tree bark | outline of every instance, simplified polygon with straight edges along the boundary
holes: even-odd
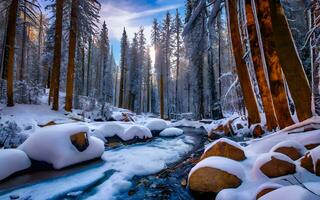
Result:
[[[273,35],[274,40],[276,49],[279,54],[280,63],[281,63],[284,74],[287,81],[290,92],[295,105],[296,110],[299,121],[303,121],[311,117],[312,117],[311,102],[311,90],[305,73],[303,67],[302,63],[297,52],[287,20],[282,7],[279,0],[269,0],[271,17],[273,30],[274,30]]]
[[[58,111],[59,109],[59,96],[60,76],[61,56],[61,49],[62,29],[63,8],[63,0],[56,0],[56,14],[55,31],[55,35],[54,54],[52,72],[52,82],[50,90],[53,90],[52,94],[53,96],[53,108],[51,109]]]
[[[22,42],[21,51],[21,60],[19,72],[19,81],[20,81],[24,80],[25,66],[25,54],[26,48],[27,30],[27,25],[26,14],[27,10],[26,6],[26,1],[24,1],[23,18],[23,24],[22,35],[22,39],[21,44]]]
[[[160,79],[160,89],[159,87],[160,93],[160,118],[163,119],[164,119],[164,77],[162,73],[161,72]]]
[[[70,23],[71,25],[69,37],[69,50],[67,76],[66,91],[65,110],[69,112],[73,111],[72,110],[74,82],[75,66],[75,60],[74,62],[76,46],[77,34],[77,18],[78,0],[72,0],[71,10],[71,14]]]
[[[14,61],[14,49],[15,45],[16,25],[17,14],[19,2],[18,0],[12,0],[9,10],[7,29],[6,39],[5,44],[6,44],[5,48],[4,57],[4,69],[6,70],[7,84],[7,106],[10,107],[14,106],[13,93],[13,81]]]
[[[257,12],[257,16],[259,23],[264,53],[266,60],[268,72],[269,80],[270,87],[272,95],[275,111],[279,126],[281,129],[291,125],[294,123],[291,117],[290,110],[289,111],[287,96],[285,90],[281,66],[278,55],[275,49],[275,43],[272,37],[273,31],[271,20],[270,11],[269,7],[268,0],[262,0],[256,1],[252,0],[252,4],[256,9],[252,10]]]
[[[251,4],[251,0],[246,0],[246,8],[247,26],[249,37],[250,47],[253,64],[260,93],[262,102],[266,117],[266,121],[267,129],[270,131],[275,130],[278,126],[275,114],[272,97],[265,74],[263,62],[263,57],[261,56],[260,47],[258,39],[257,32],[255,24],[255,20]]]
[[[238,25],[237,2],[238,1],[232,0],[226,0],[226,6],[228,15],[228,24],[231,37],[233,52],[235,58],[238,77],[243,93],[244,100],[248,113],[248,120],[250,124],[255,124],[261,122],[259,113],[256,100],[253,91],[247,67],[243,57],[244,54],[241,43],[241,38]]]

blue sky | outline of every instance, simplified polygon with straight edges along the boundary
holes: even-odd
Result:
[[[141,26],[145,28],[145,32],[148,43],[150,40],[150,35],[152,22],[155,17],[161,21],[167,11],[169,11],[174,15],[175,9],[179,9],[182,16],[184,16],[184,0],[100,0],[102,6],[100,14],[101,15],[100,22],[106,21],[107,25],[109,29],[109,35],[114,51],[115,58],[117,63],[118,63],[120,56],[120,40],[122,33],[124,27],[126,27],[127,32],[130,39],[131,39],[134,33],[138,31],[139,27]]]

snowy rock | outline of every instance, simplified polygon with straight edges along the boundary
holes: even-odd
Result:
[[[183,134],[183,130],[182,130],[178,128],[173,128],[173,127],[171,128],[167,128],[160,132],[160,136],[167,137],[179,136]]]
[[[22,151],[17,149],[8,149],[4,150],[0,150],[0,180],[2,180],[8,177],[16,172],[29,168],[31,166],[31,162],[27,155]]]
[[[257,124],[255,126],[254,124],[251,128],[251,135],[255,138],[261,137],[265,132],[262,128],[261,125]]]
[[[99,134],[106,138],[115,136],[116,135],[120,136],[119,137],[124,134],[125,130],[125,127],[120,124],[120,122],[105,122],[95,130],[94,133],[97,133],[98,136]]]
[[[146,127],[152,131],[161,131],[167,128],[168,126],[166,121],[161,119],[153,119],[151,120],[145,124]]]
[[[273,152],[269,153],[261,154],[256,160],[253,167],[253,175],[257,178],[261,177],[261,175],[267,176],[269,178],[274,178],[283,176],[291,174],[294,174],[296,171],[296,166],[293,160],[292,160],[287,156],[283,154],[275,152]]]
[[[219,156],[229,158],[237,161],[241,161],[246,159],[245,154],[241,146],[237,143],[231,140],[223,138],[220,139],[215,141],[207,146],[204,153],[201,157],[201,161],[202,160],[211,156]]]
[[[76,147],[79,152],[83,152],[89,145],[88,137],[86,132],[79,132],[81,133],[77,133],[70,136],[71,143]]]
[[[292,186],[290,186],[282,187],[266,194],[260,198],[258,199],[261,200],[278,200],[282,199],[299,200],[315,200],[320,198],[305,189],[299,186],[295,185]]]
[[[306,169],[310,172],[316,174],[318,176],[320,176],[320,146],[316,148],[307,153],[306,154],[300,161],[301,166]]]
[[[274,146],[271,150],[271,152],[278,152],[283,154],[289,157],[293,160],[297,160],[302,157],[305,153],[306,152],[306,148],[302,145],[295,141],[291,140],[287,140],[282,142],[281,142]]]
[[[258,199],[266,194],[282,187],[282,185],[270,182],[266,182],[268,183],[265,183],[258,187],[256,194],[256,199]]]
[[[320,146],[320,143],[312,143],[310,144],[306,144],[305,147],[306,149],[310,150],[315,148],[319,146]]]
[[[188,177],[188,183],[189,187],[192,191],[203,192],[219,192],[224,189],[229,188],[236,188],[241,185],[242,182],[245,178],[245,174],[241,164],[237,162],[227,158],[219,157],[210,157],[201,161],[196,165],[191,170]]]
[[[147,128],[143,126],[137,125],[132,125],[124,131],[124,133],[119,135],[120,138],[125,141],[131,140],[137,137],[140,139],[145,139],[152,138],[152,134],[150,130]]]
[[[88,127],[84,125],[74,124],[65,124],[63,125],[59,125],[47,127],[39,129],[26,140],[23,144],[19,146],[19,149],[23,151],[31,158],[35,160],[40,161],[46,162],[53,165],[54,169],[59,169],[78,163],[96,158],[101,157],[104,151],[104,145],[102,141],[94,137],[88,137],[89,146],[81,153],[72,143],[70,139],[71,136],[77,133],[88,133]]]

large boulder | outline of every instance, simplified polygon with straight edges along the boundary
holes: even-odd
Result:
[[[275,152],[270,152],[272,153],[266,153],[259,156],[256,160],[253,167],[253,175],[256,177],[266,176],[269,178],[274,178],[283,176],[291,174],[294,174],[296,171],[296,166],[293,160],[291,159],[287,156],[283,154]]]
[[[227,158],[219,157],[210,157],[201,161],[194,167],[192,169],[189,174],[188,179],[188,184],[191,191],[203,192],[210,193],[217,193],[224,189],[229,188],[236,188],[240,186],[245,177],[245,174],[241,164],[237,162]]]
[[[25,152],[31,159],[48,163],[52,165],[56,169],[60,169],[71,165],[101,157],[104,151],[104,143],[99,139],[95,137],[88,137],[88,144],[87,148],[81,152],[71,141],[72,136],[76,135],[76,139],[74,143],[78,144],[86,144],[87,142],[81,142],[86,140],[83,136],[87,134],[81,134],[90,132],[86,125],[72,123],[70,124],[66,124],[53,126],[37,129],[37,131],[30,136],[24,143],[19,146],[19,149]]]
[[[270,182],[266,182],[268,183],[265,183],[258,187],[258,188],[256,192],[256,200],[270,192],[271,192],[282,187],[282,185]]]
[[[300,165],[307,170],[312,173],[317,174],[315,175],[320,176],[320,146],[314,149],[309,152],[306,153],[304,157],[300,160]]]
[[[305,153],[307,149],[302,145],[299,143],[295,141],[290,140],[286,140],[286,141],[281,142],[274,146],[270,151],[273,152],[278,152],[283,154],[289,157],[293,160],[297,160],[302,157]]]
[[[27,155],[23,151],[16,149],[4,149],[0,150],[0,181],[19,171],[29,168],[31,166],[31,162]]]
[[[202,156],[201,155],[201,160],[213,156],[219,156],[229,158],[238,161],[242,161],[242,160],[246,159],[244,151],[241,146],[237,143],[231,140],[223,138],[220,139],[215,141],[207,146]]]

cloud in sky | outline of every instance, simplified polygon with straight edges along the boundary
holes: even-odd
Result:
[[[126,7],[118,4],[113,4],[112,2],[102,3],[101,16],[101,21],[106,21],[110,31],[110,35],[111,39],[115,39],[120,40],[122,33],[124,27],[125,27],[130,38],[133,36],[134,32],[137,32],[141,26],[145,28],[145,32],[148,40],[150,35],[151,25],[153,18],[158,16],[158,15],[167,11],[173,10],[181,7],[183,5],[179,4],[166,5],[158,7],[146,9],[142,11],[138,11],[139,7],[135,11],[134,7],[138,5],[135,5],[130,4]]]

